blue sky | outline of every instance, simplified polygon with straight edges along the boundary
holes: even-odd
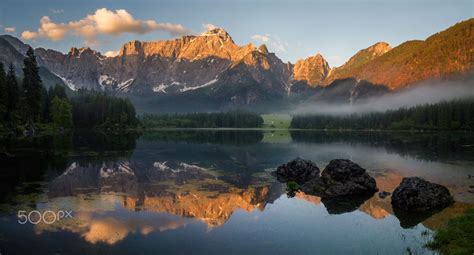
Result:
[[[30,31],[28,43],[35,47],[51,48],[66,52],[72,47],[81,47],[87,45],[104,53],[108,51],[117,51],[123,43],[132,40],[157,40],[173,38],[182,33],[199,33],[205,31],[205,24],[212,24],[228,31],[238,45],[251,42],[258,45],[264,40],[270,50],[274,52],[283,60],[294,62],[298,59],[321,53],[328,61],[331,66],[339,66],[360,49],[365,48],[379,41],[386,41],[393,47],[407,40],[423,39],[456,23],[474,17],[474,0],[399,0],[369,0],[359,1],[337,0],[319,0],[313,1],[283,0],[271,1],[267,0],[213,1],[186,0],[164,1],[139,0],[129,1],[117,0],[96,1],[88,0],[72,1],[48,0],[44,1],[34,0],[1,0],[0,5],[0,25],[1,33],[8,33],[18,37],[25,31]],[[106,30],[97,28],[85,38],[81,21],[88,15],[93,15],[102,7],[114,15],[119,8],[125,10],[142,29],[139,34],[132,25],[127,31]],[[42,16],[49,16],[48,24],[67,24],[74,21],[76,25],[73,32],[71,24],[63,36],[53,33],[38,32]],[[152,26],[144,25],[146,20],[153,20]]]

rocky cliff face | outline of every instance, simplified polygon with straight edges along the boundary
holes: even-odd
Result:
[[[329,63],[324,59],[319,53],[314,56],[309,57],[303,60],[298,60],[295,65],[293,70],[294,80],[297,81],[305,81],[308,85],[313,87],[321,84],[325,80],[328,75],[330,71]]]
[[[106,59],[101,54],[89,48],[71,48],[68,54],[63,54],[53,50],[47,50],[39,48],[34,51],[41,62],[39,63],[43,65],[63,80],[66,85],[73,90],[76,90],[80,88],[95,89],[97,88],[99,77],[99,72],[101,68],[101,60]]]
[[[236,45],[228,33],[222,29],[217,28],[197,36],[185,36],[172,40],[149,42],[132,41],[124,44],[116,57],[104,57],[99,53],[87,48],[78,49],[74,48],[66,55],[50,50],[37,49],[37,53],[47,67],[63,79],[72,89],[83,88],[91,88],[139,93],[172,94],[190,91],[225,83],[237,84],[250,82],[265,89],[269,89],[281,94],[288,92],[291,69],[278,58],[267,50],[265,46],[257,48],[251,44],[242,46]],[[233,97],[240,102],[254,102],[248,95],[225,95],[229,100]]]

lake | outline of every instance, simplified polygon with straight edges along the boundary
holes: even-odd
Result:
[[[0,254],[255,254],[433,254],[423,245],[431,239],[433,231],[445,225],[448,220],[474,205],[474,171],[474,135],[467,133],[422,133],[279,131],[186,131],[182,130],[120,135],[82,132],[60,137],[43,137],[32,139],[2,139],[0,159]],[[318,197],[301,193],[287,194],[286,185],[278,182],[270,174],[276,167],[295,158],[300,157],[314,161],[322,171],[331,159],[341,158],[350,159],[366,169],[376,180],[380,190],[392,192],[405,176],[419,176],[448,187],[456,202],[451,206],[436,214],[422,217],[414,216],[397,218],[391,207],[390,197],[383,199],[376,194],[364,201],[323,201]]]

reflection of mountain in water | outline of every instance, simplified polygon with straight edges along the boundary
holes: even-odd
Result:
[[[266,204],[272,202],[283,193],[277,184],[272,184],[264,177],[252,177],[246,188],[239,188],[225,181],[220,172],[181,162],[154,162],[152,166],[138,169],[133,167],[129,161],[119,161],[100,165],[87,165],[83,166],[77,163],[72,163],[63,174],[54,179],[49,185],[47,195],[51,198],[93,193],[100,194],[115,193],[124,195],[123,206],[133,211],[147,211],[162,212],[185,217],[197,218],[213,226],[223,224],[236,209],[251,211],[255,209],[263,210]]]
[[[263,211],[268,203],[272,203],[284,193],[283,187],[268,176],[254,176],[243,178],[247,182],[238,186],[226,181],[227,175],[217,170],[177,161],[157,161],[139,168],[131,161],[118,161],[99,164],[86,164],[72,163],[65,172],[48,184],[48,195],[50,202],[46,208],[59,208],[65,204],[74,204],[75,218],[70,221],[63,221],[50,225],[36,225],[37,233],[60,230],[78,233],[87,241],[93,244],[101,242],[111,244],[117,243],[132,233],[139,233],[145,235],[154,231],[166,231],[180,228],[197,221],[205,223],[208,228],[223,225],[237,209],[250,212],[256,209]],[[318,197],[297,192],[294,198],[304,200],[319,206],[324,204],[329,214],[340,214],[359,210],[379,221],[393,214],[389,198],[382,199],[377,195],[350,203],[346,200],[322,200]],[[434,228],[443,224],[454,215],[461,213],[460,208],[466,207],[458,203],[429,219],[422,219],[425,226]],[[394,172],[386,172],[375,176],[380,190],[391,191],[400,183],[402,177]]]
[[[265,176],[245,178],[249,181],[244,187],[234,185],[226,181],[228,177],[219,171],[181,162],[161,162],[157,161],[147,168],[136,168],[128,161],[118,161],[94,165],[90,164],[83,166],[77,163],[72,163],[63,174],[59,176],[50,183],[48,189],[48,197],[76,196],[82,194],[121,194],[123,198],[122,204],[124,208],[134,211],[151,211],[198,219],[212,226],[220,225],[229,219],[233,212],[239,209],[250,212],[255,209],[263,210],[267,204],[271,203],[283,193],[282,186]],[[324,199],[298,192],[296,198],[303,199],[315,204],[323,203],[329,214],[338,214],[351,212],[357,209],[366,213],[376,219],[382,219],[393,213],[390,202],[390,197],[383,199],[377,196],[358,198]],[[379,189],[391,192],[396,188],[401,181],[402,177],[394,172],[385,172],[375,176]],[[414,225],[430,217],[424,217],[415,222]]]

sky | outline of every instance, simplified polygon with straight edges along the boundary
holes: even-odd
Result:
[[[106,0],[102,1],[88,0],[0,0],[0,34],[9,34],[17,37],[34,47],[52,48],[67,53],[71,47],[82,47],[87,46],[106,54],[113,55],[125,42],[133,40],[152,41],[179,37],[185,34],[199,34],[213,27],[220,27],[226,30],[237,44],[242,45],[249,43],[257,45],[265,43],[270,51],[274,52],[284,61],[296,62],[296,60],[321,53],[332,67],[339,66],[358,51],[380,41],[386,41],[393,47],[408,40],[425,39],[430,35],[443,30],[461,21],[474,17],[474,0],[364,0],[360,1],[338,0],[274,0],[224,0],[220,1],[180,0],[168,1],[134,0]]]

